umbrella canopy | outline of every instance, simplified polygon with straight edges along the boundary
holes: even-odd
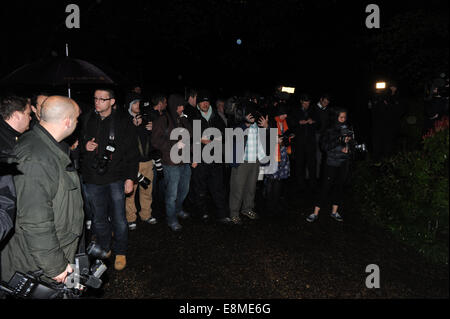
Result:
[[[56,58],[48,59],[25,65],[14,71],[2,79],[0,83],[5,84],[29,84],[50,85],[55,86],[73,84],[114,84],[114,81],[100,69],[92,64],[83,60],[66,57],[58,57]]]

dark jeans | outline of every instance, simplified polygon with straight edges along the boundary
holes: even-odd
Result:
[[[308,141],[305,143],[297,144],[295,147],[295,158],[296,168],[295,170],[298,183],[301,188],[306,188],[306,169],[308,169],[308,174],[310,185],[309,185],[313,190],[316,186],[316,172],[317,174],[316,165],[317,167],[316,158],[316,150],[315,137],[314,140]]]
[[[319,197],[316,202],[316,206],[322,208],[329,199],[332,205],[341,206],[343,199],[343,191],[344,187],[349,171],[349,162],[347,161],[340,166],[336,167],[325,165],[322,180],[321,188]]]
[[[189,191],[189,186],[191,174],[191,169],[190,164],[184,164],[180,165],[176,165],[172,166],[167,165],[163,165],[164,169],[165,198],[167,221],[169,226],[172,225],[177,224],[178,222],[177,214],[182,210],[182,206],[183,202],[187,195]]]
[[[208,213],[208,206],[207,197],[210,193],[216,209],[216,217],[220,219],[228,216],[226,198],[226,191],[223,179],[223,171],[222,164],[210,163],[212,164],[200,163],[196,168],[192,169],[192,186],[195,190],[195,201],[196,211],[200,214]]]
[[[125,204],[124,181],[119,181],[109,184],[103,185],[85,184],[85,191],[91,207],[93,220],[92,222],[94,235],[98,244],[108,252],[111,248],[112,230],[114,233],[114,240],[112,249],[116,255],[126,255],[128,240],[128,226],[125,214]],[[111,222],[108,219],[110,216]]]
[[[152,217],[156,218],[157,219],[162,219],[165,215],[165,207],[164,203],[165,203],[164,199],[165,191],[164,179],[158,176],[156,171],[156,167],[154,165],[153,170],[153,179],[152,184],[153,182],[152,199],[153,197],[152,204]]]

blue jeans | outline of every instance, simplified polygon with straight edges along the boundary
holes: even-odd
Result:
[[[126,255],[128,240],[128,226],[125,213],[125,204],[124,181],[120,181],[104,185],[85,184],[85,191],[92,210],[92,216],[93,232],[96,237],[96,241],[104,250],[109,251],[111,248],[112,229],[114,232],[114,241],[112,249],[116,255]],[[107,219],[111,217],[111,222]]]
[[[165,195],[166,211],[168,226],[173,225],[178,223],[177,213],[179,213],[182,209],[182,205],[189,191],[189,186],[190,182],[191,172],[190,164],[183,164],[174,166],[163,165],[164,173]]]

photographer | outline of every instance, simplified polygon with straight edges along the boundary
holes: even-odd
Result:
[[[175,141],[170,139],[170,135],[173,130],[187,130],[190,137],[192,134],[192,128],[188,118],[183,113],[185,101],[181,95],[174,94],[169,97],[168,104],[168,110],[156,120],[153,126],[152,139],[152,145],[162,153],[162,161],[164,170],[165,200],[167,220],[168,226],[174,231],[179,231],[183,228],[178,221],[178,217],[186,219],[187,215],[182,209],[182,205],[189,191],[189,186],[191,175],[191,171],[190,164],[182,161],[178,163],[173,162],[170,155],[173,147],[177,147],[180,152],[186,147],[190,148],[187,153],[191,154],[191,148],[186,143],[190,142],[181,140]],[[195,162],[191,166],[196,167]]]
[[[274,216],[279,215],[283,205],[280,202],[280,198],[282,193],[283,183],[290,175],[290,165],[289,156],[291,153],[291,143],[295,136],[294,134],[290,132],[287,122],[288,110],[286,104],[282,102],[273,110],[273,119],[270,123],[270,127],[275,127],[278,131],[277,160],[278,164],[277,171],[273,174],[266,174],[264,177],[264,190],[266,202],[266,211],[269,216]]]
[[[75,129],[80,110],[77,104],[69,98],[57,96],[51,96],[42,105],[40,123],[35,125],[33,129],[22,137],[14,151],[18,165],[18,169],[22,174],[14,176],[14,180],[17,196],[17,214],[14,234],[2,252],[2,280],[9,280],[16,270],[25,273],[32,271],[42,270],[44,276],[43,280],[63,283],[68,275],[72,270],[70,266],[74,259],[83,224],[82,199],[78,175],[70,161],[68,145],[61,142],[67,137],[71,135]]]
[[[135,93],[129,95],[127,99],[128,111],[131,121],[135,127],[139,154],[139,165],[138,182],[134,185],[132,194],[126,198],[126,215],[129,229],[132,230],[136,229],[137,210],[135,193],[139,190],[139,196],[140,210],[139,214],[142,221],[150,224],[154,224],[158,221],[152,215],[152,208],[151,210],[152,198],[153,163],[150,156],[154,150],[151,143],[152,122],[147,114],[142,112],[140,107],[141,97]]]
[[[324,134],[321,139],[321,146],[326,155],[326,163],[322,179],[320,194],[315,206],[314,213],[307,217],[307,222],[314,222],[318,217],[319,211],[327,201],[329,194],[331,198],[332,208],[331,217],[340,222],[344,220],[337,211],[343,200],[343,188],[349,172],[350,156],[351,149],[349,146],[352,138],[345,134],[347,127],[347,111],[344,109],[337,109],[335,117],[331,117],[331,126]]]
[[[93,232],[99,245],[108,252],[111,248],[112,230],[114,234],[114,241],[111,249],[115,254],[115,270],[123,270],[126,265],[126,254],[128,243],[128,226],[125,214],[125,194],[130,194],[133,190],[134,182],[137,182],[138,166],[138,149],[135,128],[127,116],[112,109],[116,102],[113,90],[108,89],[97,89],[94,94],[95,109],[87,113],[82,120],[81,144],[82,173],[86,195],[93,211]]]

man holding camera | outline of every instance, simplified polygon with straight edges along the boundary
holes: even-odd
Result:
[[[114,268],[121,271],[126,265],[126,254],[128,242],[128,225],[125,213],[125,194],[133,193],[133,187],[138,175],[138,150],[136,134],[134,127],[127,117],[114,110],[115,100],[114,92],[109,89],[97,89],[94,94],[95,110],[87,113],[83,120],[81,137],[82,175],[87,198],[93,210],[93,217],[92,230],[97,242],[104,250],[108,251],[112,248],[116,256]],[[111,246],[112,230],[114,234],[114,242]]]
[[[70,160],[68,145],[62,142],[66,137],[71,135],[75,129],[80,111],[79,106],[71,99],[59,96],[51,96],[42,105],[40,123],[35,125],[33,130],[24,135],[20,140],[14,151],[21,174],[14,177],[14,181],[17,194],[17,214],[14,234],[2,253],[2,280],[9,280],[17,270],[24,273],[42,270],[45,281],[65,282],[68,273],[72,272],[70,265],[74,259],[83,224],[83,203],[81,195],[79,177]]]
[[[158,221],[152,215],[152,208],[151,210],[152,199],[153,161],[152,163],[151,155],[154,150],[151,144],[152,121],[147,113],[141,111],[141,97],[135,93],[131,93],[127,99],[128,111],[131,121],[135,127],[136,131],[136,137],[139,154],[139,165],[138,182],[134,185],[132,194],[126,198],[126,215],[129,229],[133,230],[137,228],[136,219],[137,208],[135,202],[136,198],[135,196],[139,185],[139,196],[140,210],[139,214],[142,221],[150,224],[154,224]]]

